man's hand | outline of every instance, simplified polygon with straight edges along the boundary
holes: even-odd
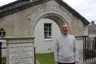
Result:
[[[80,64],[80,62],[79,61],[75,61],[75,64]]]
[[[58,62],[54,62],[54,64],[58,64]]]

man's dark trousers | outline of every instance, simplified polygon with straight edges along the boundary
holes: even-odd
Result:
[[[58,62],[58,64],[76,64],[74,63],[62,63]]]

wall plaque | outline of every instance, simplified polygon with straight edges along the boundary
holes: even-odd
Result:
[[[9,64],[34,64],[34,51],[33,48],[34,50],[33,43],[17,43],[15,44],[9,44]]]

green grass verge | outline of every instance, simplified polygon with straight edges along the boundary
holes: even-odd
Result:
[[[36,54],[36,58],[40,63],[41,64],[53,64],[54,62],[54,54],[52,53],[45,53],[43,54]]]

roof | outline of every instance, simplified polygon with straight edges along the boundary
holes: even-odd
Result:
[[[20,11],[33,6],[44,3],[48,1],[51,1],[49,0],[31,0],[33,1],[27,0],[19,0],[15,1],[6,5],[5,5],[1,7],[0,8],[0,18],[1,18],[10,14]],[[75,16],[81,20],[84,24],[88,25],[89,23],[89,21],[87,20],[81,15],[67,4],[63,1],[61,0],[55,0],[56,2],[65,8]]]
[[[18,3],[22,2],[22,0],[18,0],[4,5],[2,6],[0,6],[0,9],[3,9],[14,5]]]
[[[49,0],[31,0],[33,1],[27,0],[18,0],[13,2],[0,7],[0,18],[1,18],[10,14],[12,14],[16,12],[20,11],[33,6],[44,3],[48,1],[51,1]]]
[[[88,34],[96,34],[96,24],[92,24],[88,26]]]

